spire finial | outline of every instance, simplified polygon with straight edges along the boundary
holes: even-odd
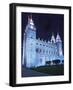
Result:
[[[34,25],[32,18],[32,14],[31,13],[28,17],[28,23],[32,25]]]
[[[31,13],[28,17],[28,19],[32,19],[32,15]]]

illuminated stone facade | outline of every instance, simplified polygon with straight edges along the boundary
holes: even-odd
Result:
[[[31,67],[35,67],[47,65],[46,64],[47,61],[51,61],[52,63],[52,60],[60,60],[60,62],[61,64],[63,59],[64,61],[64,58],[62,48],[62,41],[58,32],[56,37],[55,39],[54,34],[52,34],[50,42],[49,40],[47,41],[42,39],[41,41],[39,37],[37,40],[36,35],[37,28],[36,30],[35,26],[33,21],[31,16],[31,19],[29,16],[28,19],[28,23],[25,30],[24,34],[23,43],[23,50],[22,48],[23,52],[22,59],[22,64],[27,67],[30,68]]]

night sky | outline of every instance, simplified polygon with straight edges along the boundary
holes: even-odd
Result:
[[[39,38],[47,41],[51,39],[52,33],[53,33],[56,38],[57,32],[58,32],[63,42],[62,42],[64,45],[64,38],[63,40],[64,34],[64,15],[62,14],[46,14],[40,13],[42,14],[36,13],[23,13],[22,11],[22,22],[21,20],[22,24],[22,41],[23,39],[23,32],[25,32],[25,29],[28,22],[28,16],[32,14],[32,18],[34,22],[36,29],[36,34],[37,38]]]

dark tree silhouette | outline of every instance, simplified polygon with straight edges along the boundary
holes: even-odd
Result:
[[[51,65],[51,61],[46,61],[47,66],[48,65]]]
[[[54,62],[52,63],[57,65],[60,64],[60,60],[59,59],[51,61]]]
[[[62,63],[64,63],[64,60],[62,60]]]

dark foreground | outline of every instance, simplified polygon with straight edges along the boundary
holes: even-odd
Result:
[[[27,68],[23,68],[22,71],[22,77],[31,77],[35,76],[33,77],[38,76],[48,76],[48,74],[43,73],[35,71],[36,70],[32,70]]]
[[[31,68],[29,69],[22,67],[22,77],[26,77],[39,76],[51,76],[64,75],[64,65],[55,65],[51,66],[42,66],[35,68]]]

